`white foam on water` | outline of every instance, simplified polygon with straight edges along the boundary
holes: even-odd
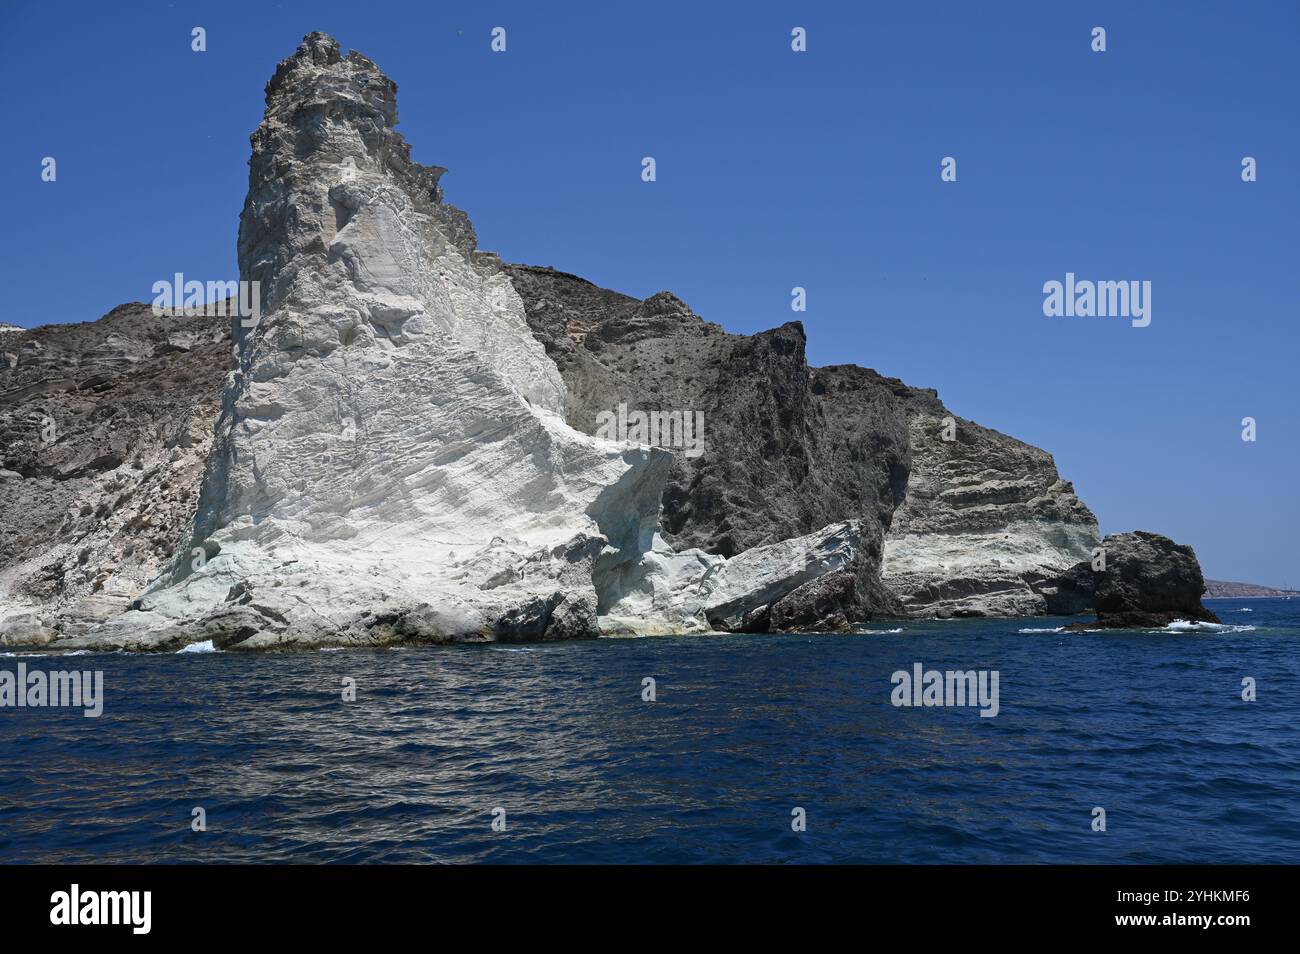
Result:
[[[859,630],[858,632],[862,634],[873,635],[900,634],[904,631],[902,627],[898,628],[883,630]]]
[[[1215,633],[1248,632],[1256,630],[1257,626],[1249,625],[1227,624],[1181,620],[1175,620],[1162,629],[1152,630],[1152,632],[1179,633],[1194,633],[1198,632]]]
[[[195,642],[187,645],[181,649],[177,651],[177,654],[192,653],[209,653],[217,651],[214,646],[213,641],[209,639],[204,641]]]
[[[1050,628],[1024,628],[1017,630],[1018,633],[1025,634],[1059,633],[1065,631],[1065,626]]]

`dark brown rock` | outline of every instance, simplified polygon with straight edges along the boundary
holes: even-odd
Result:
[[[1121,629],[1163,627],[1177,620],[1219,623],[1219,618],[1201,604],[1205,583],[1196,555],[1190,546],[1176,544],[1167,537],[1145,531],[1109,535],[1101,541],[1105,559],[1104,570],[1092,570],[1088,562],[1072,569],[1068,577],[1077,584],[1085,570],[1091,575],[1097,619],[1094,623],[1075,624],[1078,629]]]
[[[31,330],[6,332],[0,342],[14,360],[0,362],[0,467],[14,476],[0,481],[0,592],[68,610],[73,618],[83,598],[103,593],[124,605],[164,563],[182,538],[193,515],[197,489],[220,398],[222,382],[232,360],[228,317],[155,316],[147,304],[123,304],[96,322],[45,325]]]

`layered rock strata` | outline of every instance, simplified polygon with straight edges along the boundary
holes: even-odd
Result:
[[[593,563],[606,547],[631,553],[653,531],[668,454],[592,440],[563,424],[564,386],[553,364],[528,333],[521,302],[494,257],[478,252],[467,216],[442,201],[439,168],[414,164],[396,125],[396,87],[370,60],[313,33],[268,83],[265,119],[252,137],[249,192],[240,221],[240,279],[260,286],[262,319],[250,330],[235,321],[236,365],[228,378],[192,530],[165,576],[126,613],[96,630],[97,641],[135,645],[195,638],[244,647],[395,640],[540,639],[597,635]]]
[[[883,583],[898,596],[908,615],[928,617],[971,616],[1030,616],[1048,612],[1048,601],[1055,598],[1056,577],[1076,563],[1090,557],[1100,538],[1096,518],[1060,476],[1050,453],[951,414],[933,392],[915,391],[906,397],[912,463],[905,499],[895,514],[885,547]]]

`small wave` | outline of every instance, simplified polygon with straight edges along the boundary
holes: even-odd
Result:
[[[1253,612],[1252,608],[1242,607],[1234,611],[1236,612]]]
[[[187,645],[181,649],[177,651],[177,654],[190,653],[209,653],[217,651],[211,639],[203,641],[195,642]]]
[[[4,657],[23,658],[44,657],[50,655],[49,653],[27,652],[16,652],[8,651],[0,653],[0,656]]]
[[[868,635],[883,635],[900,634],[904,631],[902,627],[883,630],[876,630],[864,629],[856,630],[857,634]]]
[[[1030,634],[1059,633],[1065,631],[1065,626],[1050,628],[1023,628],[1016,631],[1021,634]]]
[[[319,652],[338,652],[342,651],[347,647],[337,646],[328,646],[324,647],[320,647]]]
[[[1161,629],[1154,630],[1151,632],[1183,633],[1192,632],[1205,632],[1222,633],[1255,631],[1258,627],[1251,625],[1227,624],[1181,620],[1176,620]]]

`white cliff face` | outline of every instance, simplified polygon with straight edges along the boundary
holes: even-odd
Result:
[[[243,647],[416,638],[433,640],[555,638],[597,634],[592,562],[604,549],[613,563],[652,536],[669,457],[658,450],[617,446],[576,432],[561,420],[565,389],[556,367],[529,332],[521,301],[493,258],[475,251],[467,219],[439,201],[438,170],[413,164],[395,124],[395,85],[358,53],[342,57],[334,40],[314,33],[268,84],[266,117],[257,131],[240,237],[241,276],[262,286],[261,319],[251,331],[236,326],[236,370],[230,375],[190,543],[138,608],[97,630],[97,638],[143,646],[176,640],[180,631]]]

